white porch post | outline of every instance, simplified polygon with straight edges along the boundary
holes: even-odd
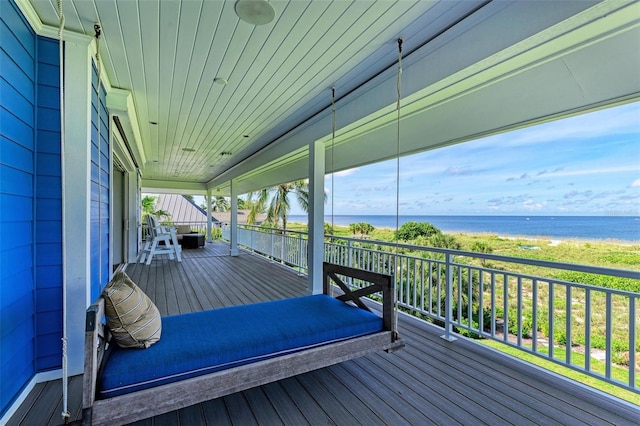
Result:
[[[234,181],[232,179],[231,184],[231,198],[230,205],[231,203],[230,226],[230,256],[238,256],[239,253],[237,245],[238,225],[237,220],[238,212],[237,197],[238,199],[237,189]]]
[[[126,217],[126,226],[125,233],[128,248],[126,261],[130,263],[135,263],[137,258],[138,248],[138,217],[140,209],[140,204],[138,200],[138,187],[137,170],[133,170],[135,171],[126,173],[125,177],[126,193],[127,199],[125,211]]]
[[[308,289],[313,294],[322,293],[323,284],[322,281],[322,265],[324,258],[324,176],[325,156],[324,143],[317,141],[309,144],[309,204],[308,235],[309,239],[308,246]]]
[[[211,190],[207,189],[206,195],[207,215],[207,242],[212,242],[212,216],[211,212],[212,208],[211,197]]]
[[[65,104],[64,177],[63,181],[65,218],[63,240],[65,259],[63,270],[67,291],[67,324],[72,325],[83,324],[85,320],[85,311],[91,302],[90,283],[90,218],[91,192],[90,181],[91,147],[90,138],[91,114],[91,67],[89,46],[67,41],[65,45]],[[67,331],[68,339],[68,370],[70,375],[83,373],[84,335],[82,327],[69,326]]]

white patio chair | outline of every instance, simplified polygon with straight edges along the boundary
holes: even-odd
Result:
[[[145,241],[144,247],[140,252],[138,258],[138,263],[145,262],[148,266],[151,262],[154,254],[168,254],[170,259],[173,260],[175,255],[179,263],[181,260],[181,248],[177,240],[176,228],[169,226],[164,226],[160,224],[157,218],[153,215],[147,215],[146,218],[149,234]],[[161,242],[165,243],[162,245],[158,244]]]

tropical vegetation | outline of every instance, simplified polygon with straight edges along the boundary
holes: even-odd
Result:
[[[144,221],[145,217],[150,214],[155,216],[161,221],[170,219],[171,214],[164,210],[155,208],[156,202],[158,197],[147,195],[142,198],[141,202],[142,220]]]
[[[274,187],[265,188],[259,191],[253,192],[248,194],[247,201],[250,206],[250,211],[246,222],[250,224],[255,224],[259,215],[266,212],[266,218],[264,225],[281,228],[287,230],[288,218],[291,208],[291,202],[290,197],[293,193],[299,205],[303,211],[308,212],[309,202],[309,190],[308,183],[304,180],[298,180],[293,182],[278,185]]]

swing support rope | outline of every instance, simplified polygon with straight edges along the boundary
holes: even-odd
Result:
[[[62,379],[63,407],[61,415],[64,423],[66,424],[70,417],[70,413],[68,409],[68,347],[67,324],[67,283],[65,270],[66,266],[65,231],[66,216],[65,207],[65,121],[64,71],[65,61],[63,34],[65,23],[65,19],[62,6],[62,0],[57,0],[57,4],[59,19],[58,37],[59,47],[59,75],[60,97],[60,136],[61,178],[62,182],[61,186],[62,208],[61,210],[63,243],[62,258],[63,272],[62,276],[63,306],[62,313],[63,317],[62,338]]]
[[[394,275],[397,284],[398,280],[397,274],[401,272],[398,267],[399,243],[398,239],[399,223],[399,208],[400,202],[399,198],[400,194],[400,137],[401,101],[401,88],[402,66],[402,47],[403,41],[402,37],[397,39],[398,47],[397,87],[396,116],[397,125],[396,154],[396,231],[394,236],[395,242],[395,258],[394,265],[396,270]],[[398,312],[398,306],[397,285],[394,294],[394,308],[395,312],[394,319],[394,324],[393,328],[395,333],[397,334]]]

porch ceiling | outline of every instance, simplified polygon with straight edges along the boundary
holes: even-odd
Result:
[[[396,154],[395,118],[397,38],[403,37],[402,116],[400,153],[411,153],[638,98],[640,91],[640,6],[639,2],[589,1],[526,2],[440,1],[271,1],[277,16],[271,24],[256,27],[237,18],[232,1],[178,1],[63,0],[67,31],[92,35],[94,22],[100,22],[103,33],[99,46],[105,73],[120,98],[132,95],[112,111],[120,118],[126,138],[142,172],[144,187],[200,192],[208,187],[221,194],[228,193],[228,180],[236,178],[241,192],[307,176],[307,143],[322,139],[331,147],[331,87],[336,87],[338,136],[327,156],[327,170],[340,170],[385,159]],[[58,26],[56,0],[24,0],[45,26]],[[216,77],[228,79],[227,85],[214,82]]]

